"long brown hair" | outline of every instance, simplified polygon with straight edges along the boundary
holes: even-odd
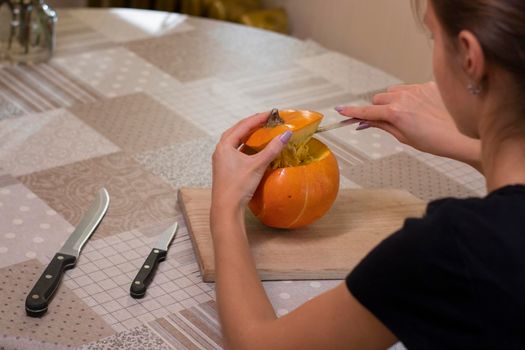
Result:
[[[495,64],[511,73],[519,89],[525,90],[525,0],[429,0],[444,30],[451,38],[455,38],[461,30],[467,30],[473,33],[478,39],[486,57],[489,62]],[[521,91],[520,96],[525,96]]]

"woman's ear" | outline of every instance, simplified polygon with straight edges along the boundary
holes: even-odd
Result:
[[[478,84],[482,81],[486,74],[486,63],[484,54],[481,46],[476,36],[471,32],[463,29],[458,36],[460,58],[463,70],[471,81],[476,84]]]

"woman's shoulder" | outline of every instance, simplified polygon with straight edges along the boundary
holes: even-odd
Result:
[[[422,219],[422,223],[429,222],[435,225],[452,229],[455,233],[468,232],[474,229],[484,228],[482,231],[495,227],[499,232],[503,228],[513,231],[522,227],[525,219],[525,185],[509,185],[496,190],[483,197],[477,198],[473,197],[469,198],[445,198],[433,201],[428,204],[426,212]]]
[[[442,213],[453,208],[461,208],[473,210],[480,209],[485,209],[494,205],[498,205],[507,204],[511,201],[517,201],[513,204],[518,204],[522,209],[525,208],[525,185],[509,185],[498,189],[488,194],[484,197],[478,197],[458,198],[450,197],[439,199],[429,202],[427,209],[427,214],[432,214],[435,212],[443,214]]]
[[[406,219],[402,227],[379,244],[369,255],[375,261],[394,261],[408,268],[414,263],[424,266],[450,265],[463,266],[475,260],[506,263],[508,256],[523,256],[521,264],[525,269],[525,257],[522,252],[525,248],[525,237],[523,230],[525,219],[525,186],[518,186],[508,186],[493,192],[482,198],[445,198],[429,203],[426,213],[423,217]],[[464,260],[468,255],[470,262]]]
[[[525,219],[525,185],[516,185],[505,187],[492,192],[483,198],[446,198],[434,201],[429,203],[425,215],[421,218],[407,219],[401,229],[391,236],[392,240],[405,247],[423,260],[433,257],[446,255],[448,259],[469,256],[485,260],[489,257],[497,261],[506,256],[521,255],[525,245],[525,237],[523,230]]]

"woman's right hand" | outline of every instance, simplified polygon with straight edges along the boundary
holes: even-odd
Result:
[[[360,129],[364,129],[368,125],[382,129],[390,133],[400,141],[421,151],[455,159],[469,164],[480,170],[481,146],[480,141],[468,137],[460,133],[442,101],[438,88],[433,81],[425,84],[409,85],[399,85],[388,88],[386,92],[375,95],[373,99],[373,105],[367,106],[340,106],[335,109],[342,115],[363,120]]]

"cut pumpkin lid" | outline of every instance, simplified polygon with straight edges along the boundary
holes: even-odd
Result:
[[[245,145],[258,152],[264,148],[271,140],[289,130],[294,133],[293,134],[289,142],[291,144],[296,144],[304,142],[314,134],[318,127],[324,116],[320,113],[312,111],[286,109],[278,111],[280,117],[283,119],[284,123],[282,124],[270,127],[264,126],[256,131],[246,140]]]

